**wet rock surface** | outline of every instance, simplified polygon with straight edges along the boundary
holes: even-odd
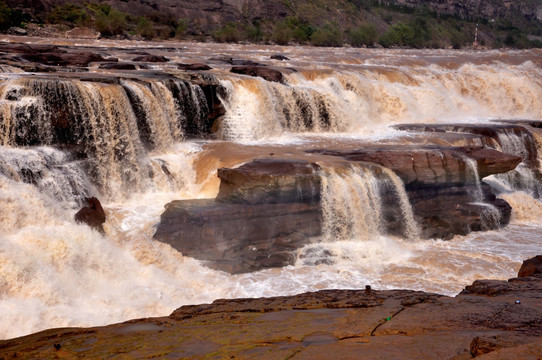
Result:
[[[216,200],[201,200],[179,201],[168,204],[154,235],[155,239],[168,243],[185,255],[207,261],[209,266],[229,272],[248,272],[270,267],[290,265],[296,261],[296,250],[312,242],[314,237],[322,235],[323,219],[321,204],[322,162],[340,172],[349,167],[361,166],[377,176],[384,171],[380,166],[390,169],[402,180],[422,238],[452,239],[456,235],[465,235],[473,231],[486,231],[506,225],[510,220],[511,208],[507,202],[497,198],[488,185],[481,183],[481,177],[514,169],[522,161],[519,157],[480,147],[445,147],[393,146],[371,146],[350,151],[316,150],[309,151],[314,161],[273,157],[256,159],[237,167],[219,169],[220,189]],[[383,232],[405,236],[403,215],[394,191],[380,193],[383,211]]]
[[[241,359],[334,358],[339,354],[346,359],[374,359],[391,358],[412,359],[429,358],[456,359],[486,358],[497,359],[537,359],[542,352],[542,276],[537,275],[505,281],[489,280],[477,281],[455,297],[451,297],[411,290],[325,290],[297,295],[269,298],[217,300],[210,304],[184,306],[174,311],[170,316],[135,320],[103,327],[53,329],[15,339],[0,341],[0,359],[19,358],[105,358],[121,356],[134,359],[156,357],[179,358],[237,358]]]
[[[95,197],[85,198],[87,204],[76,213],[74,217],[75,220],[80,223],[84,223],[103,234],[105,233],[103,226],[106,220],[106,215],[99,200]]]
[[[542,274],[542,255],[541,257],[540,255],[533,258],[524,261],[518,273],[518,277],[526,277],[537,274]]]
[[[483,177],[493,174],[506,172],[514,169],[521,161],[520,157],[481,147],[466,147],[408,146],[375,146],[352,151],[317,150],[316,153],[340,157],[350,161],[359,161],[376,163],[392,170],[399,176],[407,188],[430,186],[448,186],[470,184],[476,184],[476,177],[468,163],[469,158],[477,162],[478,177]]]
[[[279,70],[267,67],[261,66],[252,66],[248,65],[246,66],[236,66],[232,67],[231,72],[233,73],[247,75],[255,77],[260,77],[268,81],[277,82],[282,83],[284,80],[283,74]]]
[[[293,265],[296,259],[292,251],[308,243],[311,238],[321,234],[321,213],[318,203],[275,203],[251,205],[219,202],[211,200],[182,200],[169,203],[166,207],[154,237],[169,244],[183,253],[184,255],[207,261],[210,267],[233,273],[254,271],[264,268]]]

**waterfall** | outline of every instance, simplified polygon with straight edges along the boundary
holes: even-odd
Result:
[[[363,67],[356,71],[309,70],[286,75],[286,84],[269,82],[259,78],[230,78],[220,81],[227,90],[227,96],[223,101],[227,110],[222,126],[222,139],[243,141],[278,136],[285,132],[338,133],[367,133],[380,131],[391,124],[405,123],[460,122],[492,118],[525,118],[534,119],[542,117],[542,89],[540,85],[540,69],[530,62],[518,65],[480,65],[466,64],[452,69],[433,65],[425,67]]]
[[[321,202],[323,218],[323,240],[328,242],[346,240],[365,241],[387,232],[390,226],[387,222],[399,223],[400,233],[405,237],[411,239],[417,237],[418,231],[409,202],[401,180],[391,170],[379,167],[369,168],[355,166],[342,169],[330,168],[324,169],[321,178],[321,188],[322,198]],[[392,210],[392,219],[386,219],[391,216],[386,216]],[[383,197],[392,197],[385,201]]]
[[[481,186],[480,176],[479,175],[477,162],[473,159],[465,156],[462,159],[465,164],[466,168],[466,180],[467,182],[475,185],[475,192],[474,194],[475,202],[483,202],[484,198],[483,192]]]
[[[169,186],[176,186],[183,182],[173,177],[164,161],[153,160],[148,151],[163,153],[173,150],[173,145],[185,139],[185,130],[191,134],[204,132],[205,121],[209,113],[205,95],[199,86],[186,83],[180,80],[152,80],[146,81],[122,80],[121,85],[72,79],[48,78],[12,78],[0,88],[0,134],[1,146],[33,146],[44,145],[55,146],[68,150],[74,158],[80,158],[89,177],[105,199],[119,198],[129,193],[144,191],[156,185],[155,178],[170,177]]]
[[[524,131],[519,135],[513,132],[505,130],[498,132],[498,141],[502,152],[518,156],[524,160],[514,170],[503,174],[494,175],[501,183],[505,183],[511,189],[524,191],[536,198],[542,197],[542,175],[539,170],[540,164],[534,139],[528,131]]]

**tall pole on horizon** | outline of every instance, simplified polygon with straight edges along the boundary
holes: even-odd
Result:
[[[478,33],[478,24],[476,24],[475,32],[475,36],[473,46],[474,47],[476,48],[478,45],[477,39]]]

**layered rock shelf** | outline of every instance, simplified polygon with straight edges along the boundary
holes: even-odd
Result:
[[[315,241],[315,237],[322,235],[323,219],[321,206],[323,167],[336,171],[353,166],[368,169],[376,178],[384,176],[386,168],[392,170],[402,180],[423,238],[440,238],[449,239],[458,234],[464,235],[472,231],[489,230],[507,224],[510,218],[511,208],[504,200],[496,198],[488,185],[480,183],[482,177],[512,170],[521,162],[521,158],[494,150],[477,147],[460,147],[456,148],[399,146],[375,146],[349,151],[311,150],[312,161],[300,159],[281,159],[276,157],[256,159],[238,167],[219,169],[220,190],[216,200],[180,200],[168,204],[153,238],[170,244],[185,255],[207,261],[209,266],[230,272],[248,272],[269,267],[277,267],[294,264],[296,259],[295,250]],[[392,190],[381,193],[385,231],[392,234],[405,235],[401,208],[396,194]]]
[[[101,327],[52,329],[15,339],[0,341],[0,359],[25,358],[55,359],[60,358],[104,358],[121,357],[133,359],[157,358],[316,359],[335,359],[339,353],[342,359],[376,359],[389,358],[414,359],[438,357],[444,359],[538,359],[542,351],[542,276],[540,272],[542,255],[528,261],[520,271],[530,276],[501,281],[497,280],[478,280],[454,297],[409,290],[375,290],[368,287],[364,290],[325,290],[292,296],[252,299],[217,300],[210,304],[184,306],[172,312],[170,316],[142,319]]]

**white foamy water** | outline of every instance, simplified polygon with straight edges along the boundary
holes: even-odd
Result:
[[[172,200],[205,197],[218,191],[212,180],[222,160],[231,154],[222,153],[210,158],[203,142],[185,141],[189,130],[194,134],[203,129],[200,121],[209,109],[191,108],[189,104],[201,104],[205,96],[201,88],[182,82],[130,79],[119,84],[25,77],[7,66],[0,80],[0,210],[0,338],[10,338],[53,327],[103,325],[135,318],[166,315],[181,305],[210,302],[218,298],[278,296],[330,288],[364,288],[365,284],[377,289],[408,288],[453,295],[477,278],[505,279],[515,276],[522,260],[542,253],[540,242],[542,206],[530,191],[518,191],[503,177],[491,179],[492,185],[504,191],[502,197],[513,206],[512,224],[503,229],[457,237],[450,241],[420,241],[400,179],[383,169],[379,179],[360,169],[325,173],[327,242],[320,239],[297,251],[298,259],[294,266],[236,275],[215,271],[151,238],[165,204]],[[241,47],[227,45],[193,44],[177,54],[176,61],[205,58],[214,52],[230,51],[237,56],[265,62],[270,53],[281,51],[293,59],[287,65],[299,67],[303,71],[287,75],[284,85],[217,71],[226,90],[226,114],[217,133],[219,139],[238,142],[248,147],[235,150],[245,155],[257,145],[299,149],[316,141],[331,144],[389,137],[388,125],[397,123],[466,121],[494,118],[542,118],[542,75],[538,52],[466,52],[344,49],[333,52],[327,49]],[[57,138],[50,121],[62,121],[65,108],[74,115],[76,136],[93,156],[90,160],[74,158],[53,147]],[[72,220],[85,196],[99,196],[107,214],[104,236]],[[396,199],[404,224],[401,238],[383,233],[381,198],[390,191]],[[63,108],[49,108],[62,95]],[[469,173],[476,180],[477,168],[471,161]],[[515,146],[509,152],[522,152],[524,148]]]
[[[362,68],[355,71],[347,71],[328,73],[311,70],[288,75],[285,84],[267,82],[260,78],[245,78],[222,81],[229,95],[225,103],[228,110],[224,123],[224,139],[245,141],[279,135],[283,132],[381,133],[386,132],[389,125],[403,123],[466,122],[500,118],[542,119],[542,70],[530,61],[521,64],[512,66],[502,63],[487,65],[465,64],[453,69],[433,64],[426,67],[395,66]]]

